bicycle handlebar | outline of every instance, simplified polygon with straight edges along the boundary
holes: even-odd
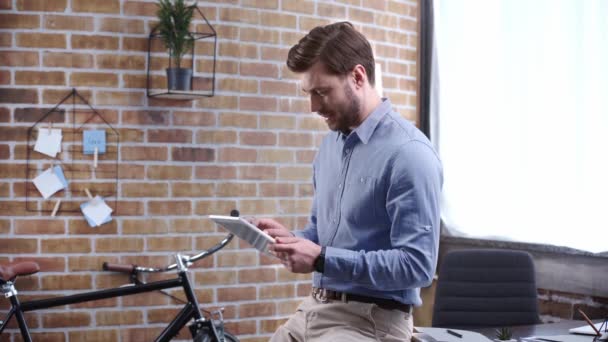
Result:
[[[102,266],[103,270],[126,273],[134,273],[145,272],[149,273],[170,271],[178,267],[176,263],[163,267],[143,267],[132,264],[117,264],[104,262]],[[234,234],[228,234],[223,240],[210,248],[196,255],[190,257],[185,255],[180,255],[181,258],[184,265],[188,266],[201,259],[213,254],[223,248],[234,238]]]

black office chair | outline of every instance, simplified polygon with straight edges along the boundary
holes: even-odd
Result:
[[[533,260],[529,253],[521,251],[489,249],[454,250],[446,253],[440,268],[433,311],[432,326],[437,327],[447,327],[460,328],[490,326],[496,327],[535,324],[540,323],[538,312],[537,293]]]

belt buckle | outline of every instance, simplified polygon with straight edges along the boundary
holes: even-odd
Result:
[[[324,304],[329,302],[327,289],[321,288],[313,288],[313,292],[312,292],[315,299]]]

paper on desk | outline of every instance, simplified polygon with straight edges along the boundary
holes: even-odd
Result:
[[[56,165],[55,167],[47,169],[35,178],[33,180],[34,184],[45,200],[51,196],[58,191],[63,189],[67,186],[67,182],[60,167]]]
[[[50,133],[48,128],[44,128],[40,127],[38,131],[38,134],[34,150],[54,158],[61,150],[62,133],[61,129],[50,129]]]
[[[590,342],[591,340],[589,336],[579,335],[574,335],[555,335],[533,336],[521,338],[521,342],[552,342],[550,341],[559,342]]]
[[[103,198],[97,195],[93,199],[81,204],[81,210],[85,216],[85,217],[91,226],[99,226],[104,223],[109,222],[111,219],[110,215],[113,210],[104,202]]]

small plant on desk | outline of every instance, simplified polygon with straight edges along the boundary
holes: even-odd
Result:
[[[515,342],[518,340],[512,339],[512,331],[507,327],[502,327],[504,328],[497,329],[496,332],[496,339],[493,341],[502,342],[507,341],[511,342]]]

